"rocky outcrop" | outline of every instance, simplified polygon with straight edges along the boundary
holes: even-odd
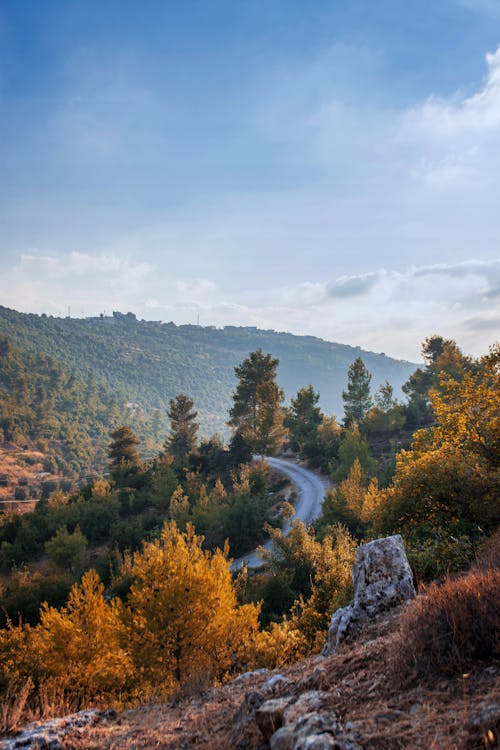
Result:
[[[354,597],[350,605],[338,610],[333,614],[329,628],[328,641],[323,650],[323,656],[334,654],[341,642],[351,640],[356,636],[364,622],[373,618],[379,613],[395,606],[416,595],[410,566],[405,551],[403,541],[399,534],[389,537],[378,539],[358,547],[355,567],[353,571]]]
[[[273,734],[270,740],[270,750],[364,750],[358,742],[355,733],[355,727],[344,727],[333,712],[311,712],[298,717],[294,722],[286,724]]]
[[[50,750],[62,750],[63,746],[62,739],[65,734],[71,730],[84,728],[104,721],[115,720],[116,712],[112,709],[107,711],[91,710],[86,710],[61,718],[52,719],[42,723],[31,724],[13,737],[0,741],[0,750]]]
[[[331,696],[325,690],[312,690],[296,693],[300,688],[299,683],[277,681],[273,686],[268,679],[260,691],[252,691],[247,694],[239,711],[235,717],[235,727],[239,736],[243,725],[251,721],[256,723],[264,739],[272,750],[364,750],[358,740],[356,726],[351,723],[344,726],[333,712],[328,708]],[[278,697],[270,697],[278,685],[286,693]]]

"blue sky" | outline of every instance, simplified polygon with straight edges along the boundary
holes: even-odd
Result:
[[[437,332],[455,338],[466,351],[481,354],[500,332],[500,0],[309,0],[167,1],[0,0],[0,303],[22,310],[77,315],[130,309],[145,318],[218,325],[252,325],[309,334],[415,359],[424,336]]]

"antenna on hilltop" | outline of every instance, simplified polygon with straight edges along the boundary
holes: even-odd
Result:
[[[200,323],[200,315],[198,311],[197,318],[197,324],[199,327]]]
[[[68,318],[71,318],[71,307],[72,306],[68,305]]]

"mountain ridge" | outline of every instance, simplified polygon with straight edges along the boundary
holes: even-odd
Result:
[[[11,338],[16,345],[31,351],[46,353],[83,376],[96,377],[112,387],[118,399],[136,409],[143,409],[149,419],[155,410],[161,411],[160,422],[162,426],[169,399],[183,391],[193,398],[199,411],[203,432],[225,431],[230,399],[235,383],[233,369],[250,351],[260,348],[279,358],[278,379],[289,400],[300,387],[310,383],[320,392],[322,408],[328,413],[342,414],[341,393],[346,384],[348,367],[356,357],[360,356],[373,376],[373,391],[387,378],[398,394],[401,386],[418,365],[352,346],[328,341],[312,336],[300,336],[286,332],[234,326],[219,328],[139,320],[131,313],[114,312],[112,317],[84,318],[63,318],[20,312],[0,306],[0,333]]]

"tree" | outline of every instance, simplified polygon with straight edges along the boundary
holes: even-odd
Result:
[[[403,392],[408,396],[408,403],[406,409],[409,424],[414,427],[421,426],[426,426],[432,423],[434,417],[430,397],[431,389],[440,389],[440,381],[441,373],[445,373],[458,381],[462,379],[466,372],[475,370],[475,366],[471,359],[463,354],[454,341],[449,339],[444,339],[440,336],[434,335],[425,339],[422,345],[422,356],[426,362],[425,367],[416,370],[402,387]]]
[[[317,442],[318,428],[324,418],[318,405],[319,397],[319,393],[315,392],[312,385],[309,386],[299,389],[295,398],[291,400],[291,406],[284,420],[284,424],[289,430],[290,441],[293,449],[305,454],[307,451],[307,447]]]
[[[279,359],[273,359],[270,354],[264,355],[261,349],[251,353],[239,366],[235,367],[235,374],[240,379],[233,397],[233,406],[230,412],[229,425],[233,427],[251,447],[253,453],[262,454],[276,454],[282,446],[286,433],[283,423],[283,413],[281,406],[285,392],[276,384],[276,370],[279,363]]]
[[[104,595],[104,586],[95,570],[89,570],[84,575],[80,585],[76,584],[72,587],[67,604],[59,610],[42,604],[40,625],[33,631],[31,647],[37,658],[42,677],[52,679],[56,685],[62,681],[68,692],[80,699],[93,699],[116,695],[127,686],[127,682],[133,677],[133,666],[126,646],[127,638],[120,616],[120,604],[115,600],[108,604]]]
[[[367,442],[360,432],[358,425],[355,422],[351,427],[345,430],[338,450],[338,457],[330,462],[329,469],[332,477],[334,481],[341,481],[347,477],[355,461],[358,460],[362,468],[367,475],[371,475],[376,470],[376,464],[370,453],[369,447]]]
[[[169,437],[167,438],[166,445],[167,450],[176,460],[181,461],[194,449],[199,426],[196,420],[198,413],[193,409],[194,403],[189,397],[183,394],[179,394],[175,399],[170,399],[170,407],[168,413],[171,425]]]
[[[352,595],[352,583],[351,572],[355,559],[356,542],[341,525],[330,528],[322,541],[316,541],[313,529],[307,529],[301,521],[293,521],[290,532],[286,535],[280,529],[269,529],[274,546],[263,552],[264,559],[269,563],[271,575],[264,590],[263,615],[269,619],[283,615],[291,602],[296,601],[289,622],[300,637],[304,648],[303,655],[312,649],[317,650],[325,639],[332,612],[347,603]]]
[[[378,534],[401,532],[412,546],[413,561],[420,570],[432,570],[433,574],[443,573],[449,567],[465,563],[464,552],[472,558],[474,541],[497,527],[500,520],[500,479],[499,475],[500,435],[500,350],[495,346],[488,356],[469,362],[466,372],[455,378],[441,371],[438,387],[431,389],[430,396],[436,421],[434,425],[415,433],[411,449],[398,455],[394,477],[389,487],[372,494],[374,532]],[[441,570],[436,569],[435,560],[440,560]]]
[[[121,426],[111,433],[112,442],[108,448],[108,455],[110,460],[109,467],[112,478],[118,483],[130,474],[135,474],[140,466],[141,460],[136,447],[140,442],[132,430],[129,426]]]
[[[252,604],[238,606],[227,559],[227,550],[211,553],[202,549],[203,537],[196,536],[193,525],[188,525],[185,533],[180,533],[174,521],[165,524],[159,539],[145,543],[141,552],[137,552],[125,565],[124,574],[133,580],[126,608],[126,619],[130,627],[130,646],[137,668],[150,685],[167,693],[190,680],[221,678],[233,669],[237,669],[240,657],[252,661],[252,644],[258,630],[258,618],[259,607]]]
[[[340,484],[327,492],[322,508],[322,525],[328,526],[338,523],[344,524],[350,532],[358,536],[362,535],[365,529],[360,519],[362,512],[366,487],[365,476],[359,459],[355,458],[348,475]]]
[[[384,384],[380,385],[378,391],[375,396],[375,402],[377,407],[381,410],[385,412],[389,411],[393,407],[395,402],[393,397],[394,393],[392,385],[386,380]]]
[[[342,396],[344,403],[344,423],[347,427],[353,422],[361,422],[372,405],[372,401],[370,395],[370,389],[371,375],[365,366],[361,358],[357,358],[350,366],[348,372],[348,377],[347,390],[342,392]]]

